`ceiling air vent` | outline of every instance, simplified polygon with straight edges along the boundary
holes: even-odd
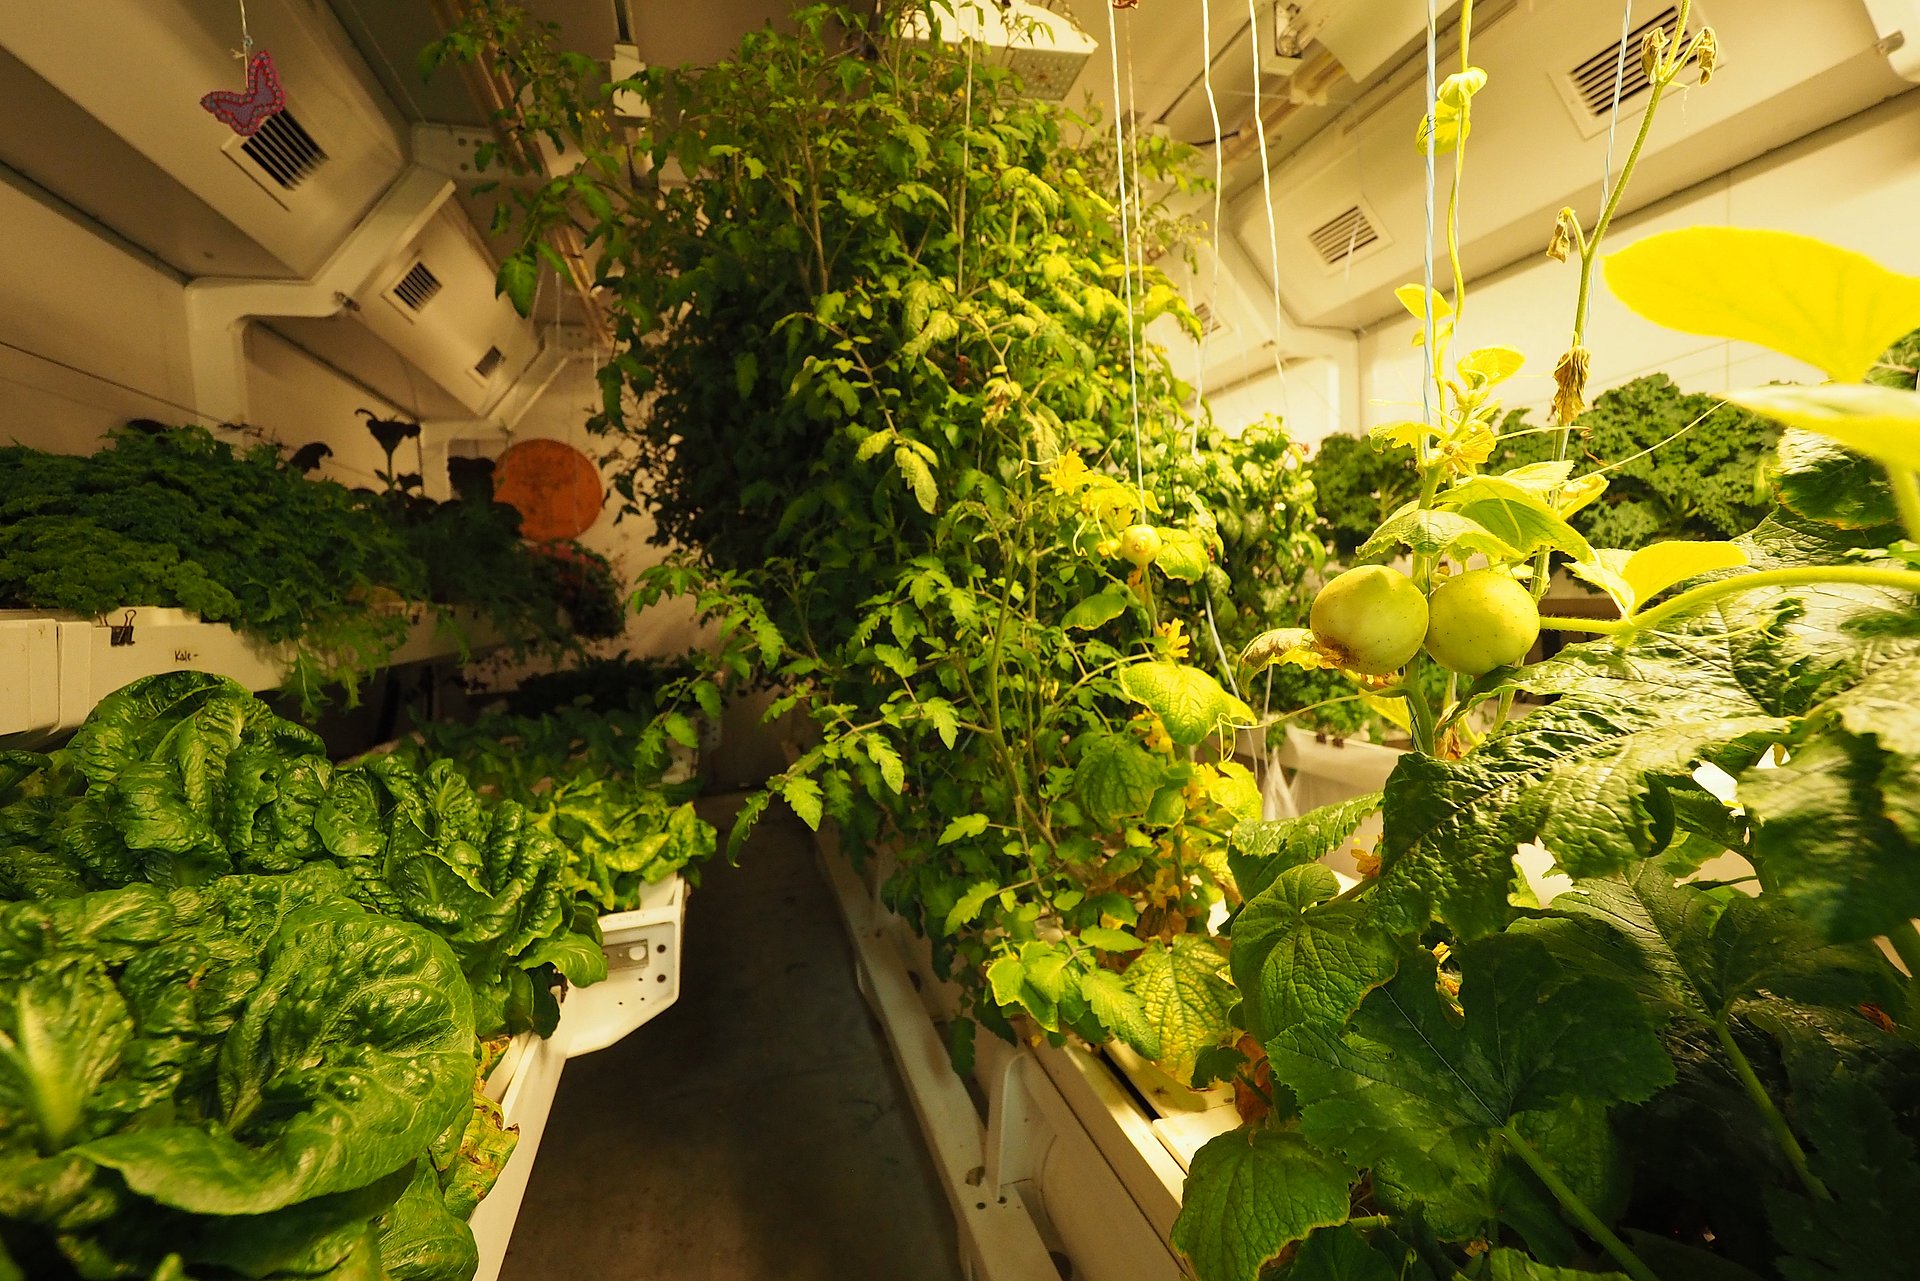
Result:
[[[392,289],[393,296],[408,309],[414,312],[420,312],[442,289],[442,283],[423,262],[415,262],[412,266]]]
[[[489,380],[498,371],[504,360],[503,353],[496,347],[490,346],[473,368],[473,374],[483,382]]]
[[[241,142],[239,149],[276,185],[284,191],[293,191],[305,182],[328,158],[326,154],[289,110],[283,109],[268,118],[255,133]]]
[[[1203,336],[1210,336],[1223,331],[1225,326],[1208,302],[1202,300],[1194,303],[1192,309],[1194,315],[1199,322]]]
[[[1355,205],[1308,233],[1308,239],[1325,264],[1332,266],[1356,256],[1363,250],[1381,241],[1380,234],[1365,212]]]
[[[1664,30],[1671,42],[1679,28],[1679,8],[1670,6],[1629,34],[1625,42],[1626,56],[1622,68],[1621,42],[1613,42],[1571,70],[1568,76],[1574,95],[1592,118],[1604,118],[1612,112],[1615,102],[1615,80],[1620,79],[1618,101],[1623,105],[1649,90],[1650,83],[1641,53],[1646,36],[1657,29]]]

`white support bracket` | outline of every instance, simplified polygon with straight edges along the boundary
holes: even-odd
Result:
[[[1909,81],[1920,82],[1920,0],[1863,0],[1881,38],[1880,46],[1896,74]]]
[[[397,251],[414,241],[455,189],[451,179],[416,164],[404,171],[312,279],[291,281],[205,278],[190,282],[185,291],[189,349],[196,407],[215,422],[246,422],[249,413],[245,337],[247,324],[256,317],[326,317],[336,314]]]

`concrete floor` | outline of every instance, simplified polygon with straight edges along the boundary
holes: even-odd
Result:
[[[855,983],[852,954],[804,827],[770,819],[759,825],[736,868],[714,859],[689,902],[679,1002],[624,1041],[567,1063],[502,1274],[509,1281],[960,1281],[954,1225],[908,1100]],[[712,813],[724,836],[728,814]]]

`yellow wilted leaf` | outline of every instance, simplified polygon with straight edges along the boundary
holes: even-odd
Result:
[[[1861,381],[1889,345],[1920,326],[1920,278],[1890,271],[1867,257],[1809,237],[1779,231],[1698,226],[1651,236],[1605,258],[1606,283],[1625,305],[1651,321],[1685,332],[1752,342],[1810,364],[1841,383]]]

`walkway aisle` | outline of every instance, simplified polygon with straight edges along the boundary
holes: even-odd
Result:
[[[953,1223],[908,1100],[855,983],[852,955],[805,830],[791,820],[760,824],[736,868],[716,858],[690,899],[680,1001],[621,1043],[567,1063],[506,1261],[502,1281],[960,1281]]]

